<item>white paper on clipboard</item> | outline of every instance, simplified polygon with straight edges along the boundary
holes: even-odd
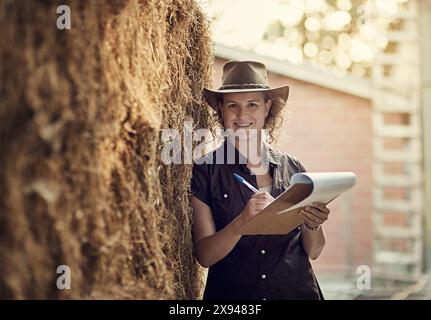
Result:
[[[312,190],[311,194],[300,202],[292,206],[287,209],[277,213],[278,214],[311,204],[315,202],[328,203],[337,197],[342,193],[348,190],[354,186],[356,182],[356,175],[351,172],[321,172],[317,173],[298,173],[293,175],[291,179],[291,186],[299,183],[312,185]]]

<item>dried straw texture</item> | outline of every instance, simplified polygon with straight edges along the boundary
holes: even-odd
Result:
[[[169,127],[182,129],[184,121],[192,119],[197,127],[209,126],[211,116],[201,100],[202,87],[210,83],[211,51],[207,20],[193,0],[142,1],[132,0],[52,1],[20,1],[2,0],[0,4],[0,251],[0,298],[47,298],[194,299],[200,296],[202,289],[201,271],[193,257],[191,231],[191,212],[188,201],[188,189],[192,165],[164,165],[161,161],[161,129]],[[58,30],[56,7],[61,4],[70,5],[72,26],[71,30]],[[58,265],[68,265],[71,270],[71,290],[57,290]]]

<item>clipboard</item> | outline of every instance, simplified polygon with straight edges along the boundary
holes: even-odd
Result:
[[[350,189],[356,184],[357,178],[353,172],[317,172],[313,173],[297,173],[292,176],[290,187],[281,194],[272,202],[240,228],[238,234],[245,235],[267,235],[286,234],[288,233],[303,223],[303,218],[299,215],[299,211],[305,206],[309,205],[315,202],[320,202],[328,204],[340,195]]]

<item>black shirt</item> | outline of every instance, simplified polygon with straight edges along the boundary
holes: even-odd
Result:
[[[285,235],[244,235],[229,254],[224,258],[210,267],[204,294],[204,299],[323,299],[322,295],[308,258],[301,244],[300,235],[301,231],[299,227]],[[221,230],[242,212],[253,192],[234,178],[233,173],[237,173],[257,188],[256,176],[252,174],[246,165],[246,159],[226,140],[219,148],[200,159],[194,164],[191,188],[191,193],[211,208],[217,232]],[[269,166],[269,172],[273,179],[271,196],[276,197],[288,188],[291,176],[295,173],[306,171],[298,159],[268,147],[267,151]],[[235,154],[234,163],[227,164],[227,147],[233,147]],[[224,159],[222,164],[217,164],[216,160]]]

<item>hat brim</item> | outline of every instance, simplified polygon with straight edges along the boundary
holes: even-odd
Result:
[[[257,92],[271,92],[275,96],[280,98],[286,102],[288,98],[289,94],[289,86],[281,86],[283,87],[265,89],[261,88],[239,89],[210,90],[204,87],[204,98],[211,107],[216,110],[219,94],[233,93]]]

